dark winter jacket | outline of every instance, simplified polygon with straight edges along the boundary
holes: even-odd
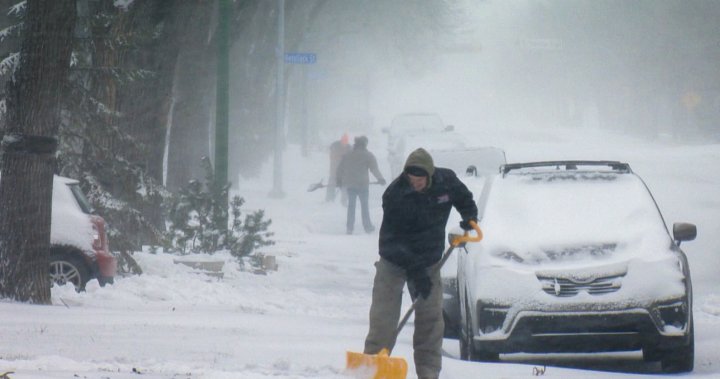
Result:
[[[405,166],[422,167],[429,175],[428,186],[422,193],[413,190],[404,172],[391,183],[383,194],[383,209],[384,213],[379,238],[379,254],[385,259],[406,269],[427,267],[440,261],[445,244],[445,231],[451,208],[455,207],[461,215],[463,220],[476,219],[478,211],[472,194],[450,169],[434,167],[431,156],[423,148],[412,152]]]
[[[379,170],[376,158],[366,147],[367,143],[367,139],[363,137],[357,137],[353,149],[353,150],[345,154],[338,165],[336,178],[338,187],[361,189],[369,187],[369,176],[368,171],[372,172],[376,179],[382,183],[386,182],[385,181]]]

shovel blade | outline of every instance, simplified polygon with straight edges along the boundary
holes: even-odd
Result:
[[[367,354],[347,351],[347,369],[368,373],[368,378],[377,379],[406,379],[408,367],[407,363],[404,358],[390,357],[386,349],[384,349],[377,354]]]
[[[321,180],[319,183],[314,183],[310,185],[309,186],[307,190],[308,192],[312,192],[320,188],[322,188],[326,186],[324,185]]]

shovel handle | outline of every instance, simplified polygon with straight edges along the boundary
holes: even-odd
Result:
[[[470,242],[478,242],[482,240],[483,234],[481,230],[475,221],[471,220],[469,222],[476,234],[475,236],[471,236],[467,230],[464,235],[454,239],[451,244],[453,246],[457,246],[463,243]]]

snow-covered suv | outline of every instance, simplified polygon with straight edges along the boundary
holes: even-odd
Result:
[[[461,359],[469,360],[497,360],[500,353],[592,352],[641,350],[646,361],[660,361],[663,371],[686,372],[693,369],[694,345],[691,278],[687,258],[679,246],[681,242],[694,239],[697,232],[695,224],[675,223],[670,235],[658,207],[645,183],[624,163],[612,161],[561,161],[506,164],[485,185],[478,203],[480,226],[484,234],[483,242],[467,245],[467,251],[457,253],[457,287]]]
[[[114,255],[110,253],[105,227],[105,222],[103,218],[95,214],[92,207],[81,190],[77,180],[55,175],[53,189],[50,264],[50,275],[54,282],[59,284],[72,283],[78,289],[83,289],[86,283],[92,279],[97,279],[101,285],[112,282],[117,270],[117,261]]]

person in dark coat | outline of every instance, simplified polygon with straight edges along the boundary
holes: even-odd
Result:
[[[345,154],[340,162],[337,172],[337,185],[344,188],[347,192],[348,200],[346,230],[347,234],[352,234],[354,229],[356,201],[360,200],[362,222],[364,229],[367,233],[372,233],[375,229],[370,219],[368,202],[369,196],[369,172],[371,172],[379,184],[384,185],[386,182],[379,170],[376,158],[367,148],[368,140],[366,136],[357,136],[354,141],[353,150]]]
[[[431,155],[421,148],[412,152],[407,159],[402,173],[388,187],[383,195],[383,218],[379,235],[379,259],[375,264],[376,268],[370,312],[370,323],[364,353],[376,354],[383,348],[392,349],[396,341],[393,337],[400,317],[403,287],[407,284],[412,298],[421,297],[416,306],[415,325],[413,340],[415,367],[419,379],[437,379],[441,368],[442,343],[444,327],[442,312],[442,298],[441,277],[438,265],[444,251],[446,226],[452,207],[456,209],[462,217],[461,228],[471,230],[470,221],[477,221],[478,210],[471,192],[450,169],[435,167]]]

